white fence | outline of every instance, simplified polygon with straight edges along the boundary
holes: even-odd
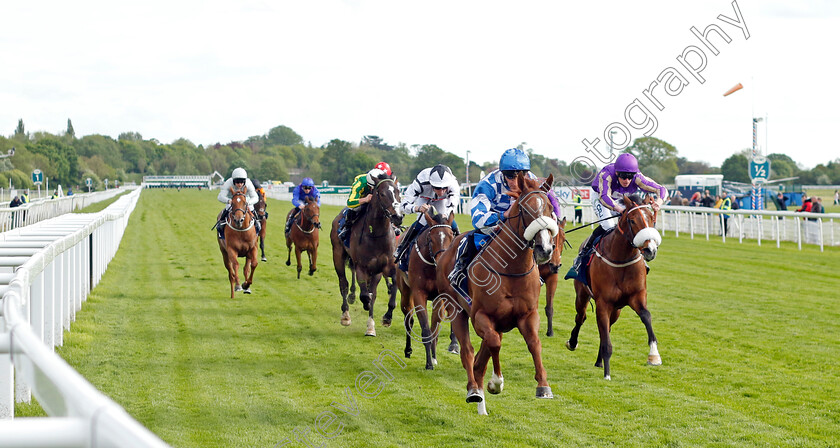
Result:
[[[122,197],[101,212],[92,214],[70,214],[0,234],[0,292],[2,296],[2,315],[0,319],[0,419],[0,446],[79,447],[163,447],[167,445],[128,415],[122,408],[97,390],[54,352],[54,346],[63,344],[63,331],[69,328],[91,289],[99,282],[109,262],[115,255],[132,211],[142,190],[138,189]],[[14,418],[14,402],[30,402],[33,394],[50,418]]]
[[[103,191],[88,193],[81,193],[54,199],[37,199],[15,208],[5,207],[0,207],[0,233],[36,223],[43,220],[63,215],[86,207],[92,204],[106,200],[126,191],[126,189],[112,189]]]

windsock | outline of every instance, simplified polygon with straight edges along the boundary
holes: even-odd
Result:
[[[743,88],[743,84],[739,83],[724,93],[723,96],[725,97]]]

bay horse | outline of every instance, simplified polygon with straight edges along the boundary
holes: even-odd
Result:
[[[372,198],[370,202],[364,205],[366,210],[360,212],[350,231],[350,247],[346,247],[337,234],[342,213],[333,220],[330,235],[333,252],[333,259],[342,298],[342,311],[341,324],[348,327],[351,322],[348,303],[353,303],[352,299],[348,301],[348,284],[344,266],[349,265],[360,286],[360,300],[369,315],[365,336],[376,336],[373,312],[378,284],[385,275],[389,293],[388,311],[382,317],[382,325],[387,327],[391,325],[396,296],[395,276],[397,269],[394,256],[396,238],[393,226],[401,226],[403,216],[400,207],[400,197],[395,178],[385,175],[378,177],[370,194]]]
[[[315,199],[307,196],[304,205],[286,237],[286,244],[289,252],[286,264],[288,266],[292,265],[290,259],[292,250],[291,248],[294,243],[297,263],[297,277],[299,280],[302,269],[301,252],[306,251],[309,261],[309,270],[308,274],[312,276],[316,270],[317,252],[319,244],[319,231],[321,228],[320,217],[320,209]],[[287,214],[287,221],[294,210],[294,208]]]
[[[448,219],[440,214],[432,214],[436,210],[430,207],[424,214],[428,226],[416,239],[409,255],[408,272],[398,271],[396,282],[401,294],[401,308],[405,317],[406,338],[405,355],[409,359],[412,352],[411,343],[412,336],[425,346],[426,358],[426,370],[433,370],[437,363],[436,354],[436,346],[440,329],[442,301],[433,302],[432,324],[430,329],[427,308],[427,301],[438,297],[438,290],[436,282],[437,259],[451,244],[454,238],[452,227],[454,212],[449,214]],[[416,315],[421,328],[421,338],[412,333],[413,322]],[[451,342],[456,343],[454,333],[450,333]]]
[[[225,265],[228,271],[231,288],[231,300],[235,297],[235,292],[241,291],[247,294],[251,294],[250,287],[253,282],[254,272],[258,264],[257,247],[258,240],[253,218],[249,210],[246,198],[247,187],[243,186],[238,189],[231,187],[231,208],[225,223],[224,239],[218,239],[219,247],[222,253]],[[238,270],[239,270],[239,257],[247,258],[243,268],[245,282],[240,286]]]
[[[623,199],[626,209],[620,215],[615,229],[604,236],[594,249],[587,277],[590,287],[575,279],[574,284],[576,295],[576,312],[575,325],[565,346],[572,351],[577,348],[579,331],[586,318],[586,311],[590,298],[594,298],[596,318],[600,337],[600,345],[595,366],[604,368],[604,379],[610,380],[610,358],[613,350],[610,338],[611,327],[619,317],[622,308],[629,305],[639,316],[647,331],[649,348],[648,365],[658,366],[662,364],[651,322],[651,315],[647,308],[647,298],[646,285],[647,269],[644,261],[654,260],[662,238],[655,229],[656,214],[652,206],[653,199],[649,195],[643,202],[636,195],[630,196],[624,195]]]
[[[517,328],[525,340],[534,362],[537,398],[553,398],[541,356],[541,343],[539,337],[539,300],[540,284],[537,266],[550,260],[555,249],[554,244],[559,228],[546,192],[554,181],[550,174],[542,189],[539,182],[525,177],[521,172],[511,183],[510,196],[515,199],[506,213],[507,218],[467,268],[467,295],[472,298],[471,302],[465,297],[457,293],[447,277],[454,264],[459,244],[468,234],[460,235],[438,260],[437,286],[454,312],[446,316],[454,318],[451,324],[461,346],[461,361],[467,373],[467,402],[477,402],[479,415],[487,415],[483,384],[488,360],[493,359],[493,375],[487,386],[489,393],[497,394],[502,391],[504,383],[499,360],[503,333]],[[475,356],[469,338],[468,320],[472,320],[473,327],[483,342]]]
[[[267,204],[264,196],[258,192],[259,201],[255,205],[255,211],[260,225],[259,240],[259,244],[261,255],[261,261],[267,262],[264,250],[264,244],[266,232],[266,226],[268,217],[267,208]]]
[[[553,303],[559,278],[558,272],[562,263],[562,250],[555,249],[550,260],[546,263],[539,265],[539,275],[546,289],[546,302],[545,311],[547,322],[547,331],[546,336],[551,337],[554,335],[553,328]],[[555,240],[555,248],[562,248],[566,243],[565,232],[564,232],[566,221],[565,216],[562,221],[558,224],[559,230]]]

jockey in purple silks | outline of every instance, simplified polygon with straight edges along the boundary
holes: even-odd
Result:
[[[626,208],[619,199],[624,195],[629,195],[641,192],[652,193],[658,195],[652,206],[655,213],[669,195],[667,189],[645,176],[639,171],[637,159],[632,154],[624,153],[617,157],[616,162],[606,165],[596,176],[591,185],[597,194],[591,199],[596,220],[604,219],[595,229],[586,244],[581,250],[565,279],[577,277],[581,263],[591,250],[593,242],[599,237],[616,227],[617,219],[606,219],[620,215]]]

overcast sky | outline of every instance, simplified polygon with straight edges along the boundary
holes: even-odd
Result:
[[[762,148],[787,154],[808,167],[840,157],[832,130],[840,125],[837,45],[840,41],[840,1],[737,1],[746,31],[719,18],[738,19],[731,1],[451,1],[348,0],[306,1],[237,0],[45,1],[4,2],[0,44],[0,134],[12,135],[20,117],[29,131],[63,132],[70,117],[78,136],[134,131],[166,143],[182,137],[199,144],[224,143],[263,134],[276,125],[287,125],[317,147],[336,137],[357,143],[363,135],[375,134],[392,144],[436,144],[443,149],[479,161],[496,160],[504,149],[521,143],[538,153],[568,161],[588,154],[581,140],[600,138],[599,150],[607,155],[604,133],[610,123],[622,123],[636,139],[652,129],[633,129],[624,112],[637,98],[658,121],[654,136],[675,145],[682,157],[718,165],[729,155],[752,145],[752,116],[767,117],[758,130]],[[664,92],[664,85],[650,86],[671,66],[688,82],[674,97]],[[693,25],[701,32],[714,23],[732,40],[728,44],[714,31],[708,39],[718,52],[717,56],[689,31]],[[690,47],[702,50],[707,64],[696,79],[676,58],[688,49],[686,64],[698,66],[701,58]],[[745,88],[725,98],[721,95],[740,81]],[[630,116],[640,124],[645,116],[637,106]],[[659,110],[643,92],[646,88],[664,110]],[[671,73],[671,87],[679,87],[680,78]]]

